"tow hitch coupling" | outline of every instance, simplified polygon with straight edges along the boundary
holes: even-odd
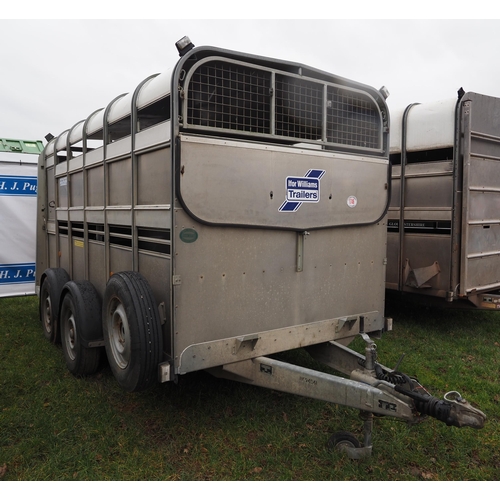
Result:
[[[430,395],[422,394],[408,390],[400,386],[396,385],[394,390],[413,399],[415,403],[415,407],[419,413],[433,417],[445,423],[449,426],[464,427],[471,427],[477,429],[483,428],[486,420],[486,415],[481,411],[473,407],[456,391],[451,391],[445,394],[443,401]]]

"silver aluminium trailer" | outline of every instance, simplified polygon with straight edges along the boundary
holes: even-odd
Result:
[[[61,341],[68,370],[77,376],[94,373],[104,350],[116,380],[127,391],[142,390],[153,383],[173,381],[184,374],[200,370],[231,379],[358,408],[365,423],[364,443],[345,432],[332,436],[332,444],[346,447],[354,457],[370,454],[373,413],[415,422],[427,413],[451,425],[483,427],[485,416],[455,394],[441,401],[427,394],[415,380],[394,373],[376,362],[376,343],[369,337],[379,335],[385,329],[384,306],[386,254],[386,214],[389,201],[389,116],[383,91],[299,64],[209,47],[196,47],[186,38],[176,43],[181,57],[173,70],[146,78],[133,92],[119,97],[51,140],[39,160],[37,283],[43,332],[51,342]],[[272,355],[300,347],[352,379],[281,363]],[[366,357],[346,347],[359,334],[366,340]]]
[[[408,297],[432,305],[489,309],[500,309],[500,98],[459,90],[458,98],[423,104],[411,104],[404,109],[391,113],[391,160],[393,164],[392,197],[388,218],[388,248],[387,289],[404,293]]]

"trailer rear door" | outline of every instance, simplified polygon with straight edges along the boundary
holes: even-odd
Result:
[[[500,99],[474,93],[467,93],[462,100],[462,118],[461,122],[463,141],[462,149],[463,159],[462,245],[460,272],[460,296],[490,290],[500,287]]]

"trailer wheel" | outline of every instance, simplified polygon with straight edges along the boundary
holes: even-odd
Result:
[[[345,448],[360,448],[361,446],[359,441],[354,434],[346,431],[340,431],[333,434],[329,439],[327,444],[328,448],[337,450],[341,451]]]
[[[42,284],[40,292],[40,299],[39,303],[40,317],[42,324],[43,333],[46,339],[53,343],[60,343],[60,336],[57,325],[57,321],[59,313],[60,298],[63,287],[70,279],[68,274],[63,268],[50,268],[45,270]]]
[[[102,347],[87,347],[89,340],[96,337],[101,337],[101,302],[93,285],[89,282],[83,281],[79,282],[69,281],[63,289],[59,320],[59,326],[63,353],[68,370],[76,376],[84,376],[93,374],[98,370],[102,351]]]
[[[102,318],[105,348],[111,369],[120,386],[128,392],[144,390],[158,380],[158,366],[161,360],[163,350],[161,325],[157,306],[149,284],[142,275],[136,272],[127,271],[114,274],[109,280],[104,294]]]

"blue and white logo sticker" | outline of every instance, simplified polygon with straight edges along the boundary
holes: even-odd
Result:
[[[288,176],[286,179],[286,199],[280,207],[279,212],[296,212],[303,203],[318,203],[320,200],[320,180],[326,172],[323,170],[317,170],[311,169],[302,177]]]

